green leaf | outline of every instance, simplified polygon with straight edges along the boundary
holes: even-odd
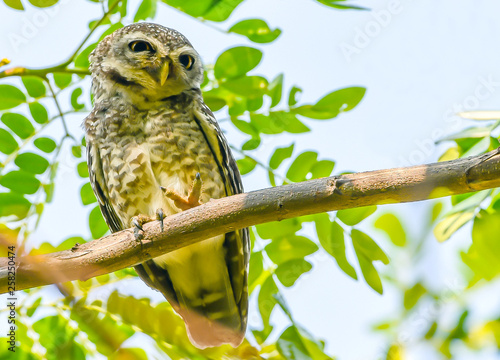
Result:
[[[40,137],[34,140],[34,144],[37,148],[46,153],[50,153],[55,150],[57,146],[54,140],[50,138],[46,137]]]
[[[35,131],[34,127],[28,119],[24,116],[20,114],[7,112],[2,115],[1,120],[4,124],[8,127],[18,136],[22,139],[25,139],[31,136]]]
[[[294,260],[287,261],[279,265],[275,271],[276,275],[282,284],[287,287],[291,287],[303,273],[309,272],[312,268],[312,265],[304,259],[292,259]]]
[[[120,348],[117,350],[108,357],[108,360],[128,360],[126,359],[135,360],[147,360],[149,359],[147,354],[143,349],[139,348]]]
[[[256,227],[258,235],[263,239],[273,239],[285,236],[294,234],[302,228],[301,222],[296,218],[291,218],[293,219],[288,219],[277,222],[271,222],[257,225]]]
[[[1,152],[8,155],[9,154],[13,153],[18,147],[18,145],[16,141],[12,135],[7,130],[0,128],[0,152]]]
[[[351,236],[354,248],[364,277],[368,285],[381,294],[383,293],[382,283],[376,269],[371,262],[379,260],[388,265],[389,260],[383,251],[368,235],[354,228],[351,232]]]
[[[245,36],[250,40],[257,43],[268,43],[273,41],[277,39],[281,33],[281,31],[279,28],[271,30],[268,25],[264,20],[260,19],[248,19],[239,22],[231,27],[228,32],[236,33]]]
[[[47,360],[69,359],[76,360],[85,360],[85,354],[82,348],[75,339],[77,333],[69,324],[65,318],[59,315],[58,315],[44,317],[33,324],[33,328],[39,335],[39,341],[41,345],[47,349],[46,356]]]
[[[89,59],[88,59],[91,52],[97,47],[97,43],[93,43],[79,53],[75,60],[75,67],[80,68],[87,69],[90,65]]]
[[[156,0],[142,0],[142,1],[134,17],[134,22],[137,22],[141,20],[153,19],[154,18],[156,14],[156,10],[157,2]]]
[[[46,89],[42,79],[38,77],[34,76],[22,76],[21,79],[28,93],[31,97],[38,98],[44,96],[46,92]]]
[[[431,222],[433,222],[437,220],[443,209],[443,203],[439,201],[435,203],[436,204],[432,207],[431,216]]]
[[[82,146],[78,145],[77,146],[73,146],[71,147],[72,155],[76,158],[81,158],[82,154]]]
[[[107,312],[116,318],[118,315],[122,323],[131,326],[141,332],[147,334],[157,341],[155,343],[173,359],[199,359],[199,353],[189,341],[186,332],[184,323],[181,318],[177,315],[169,304],[164,302],[152,307],[148,298],[138,299],[131,296],[123,296],[114,291],[107,300]],[[168,348],[163,344],[168,343]]]
[[[291,107],[295,105],[298,101],[297,97],[301,92],[302,94],[302,89],[297,87],[293,86],[290,91],[288,99],[288,105]]]
[[[37,154],[29,152],[27,152],[18,155],[15,160],[15,164],[21,169],[34,174],[41,174],[45,172],[49,165],[49,161],[43,157]]]
[[[1,185],[15,192],[23,194],[33,194],[37,191],[40,186],[40,181],[31,174],[25,171],[21,170],[17,171],[12,171],[4,175],[0,179],[0,185]]]
[[[257,124],[255,124],[249,123],[245,121],[235,118],[231,118],[232,123],[234,124],[236,128],[242,132],[252,136],[253,137],[257,138],[259,136],[259,132],[255,125]]]
[[[458,195],[453,197],[452,200],[453,208],[445,215],[449,215],[454,213],[461,212],[469,210],[474,210],[480,206],[482,202],[489,198],[491,194],[491,190],[478,191],[480,192],[475,193],[461,194],[466,196],[462,196]]]
[[[117,323],[109,314],[105,314],[102,318],[98,310],[88,307],[85,303],[85,297],[74,304],[71,308],[70,318],[78,323],[79,330],[85,333],[90,341],[95,344],[98,352],[110,358],[120,359],[116,356],[116,351],[121,347],[124,342],[134,334],[134,330],[129,326]]]
[[[272,327],[269,322],[271,314],[277,303],[278,303],[274,295],[278,293],[278,288],[272,276],[268,276],[262,285],[258,295],[258,304],[259,312],[261,316],[264,327],[262,331],[257,333],[256,336],[257,340],[262,343],[272,331]]]
[[[88,178],[89,176],[88,167],[86,162],[84,160],[77,165],[77,171],[79,176],[83,178]]]
[[[316,179],[321,178],[328,177],[331,175],[335,165],[335,162],[334,162],[330,160],[320,160],[315,163],[312,167],[310,172],[312,173],[311,179]]]
[[[281,134],[284,130],[283,126],[271,120],[270,116],[262,114],[250,114],[250,118],[252,127],[252,129],[257,129],[258,133],[267,134]]]
[[[103,236],[108,230],[107,224],[105,222],[101,213],[99,206],[97,206],[93,208],[94,209],[90,212],[89,219],[89,226],[93,239],[97,239]]]
[[[352,5],[344,5],[344,0],[315,0],[318,1],[318,2],[327,6],[341,10],[369,10],[368,8]],[[398,358],[394,358],[394,360],[399,360]],[[390,357],[386,358],[389,359],[389,358]]]
[[[326,355],[323,350],[324,346],[322,343],[316,340],[304,330],[294,325],[292,325],[283,331],[276,343],[277,350],[282,355],[284,359],[307,360],[333,360],[330,356]]]
[[[103,32],[99,38],[99,42],[103,40],[107,35],[109,35],[118,29],[123,27],[123,24],[120,22],[116,22],[118,23],[111,24],[108,28],[108,29]],[[94,47],[97,45],[95,44],[91,44],[89,47],[89,48]],[[126,5],[127,1],[123,1],[122,4]],[[82,58],[81,61],[87,61]],[[86,52],[89,50],[84,50],[84,52]],[[88,56],[90,53],[91,52],[88,52]],[[81,53],[82,55],[83,53],[83,52]]]
[[[73,108],[76,110],[80,110],[84,108],[85,106],[84,104],[80,104],[78,101],[79,97],[81,96],[83,92],[82,88],[78,87],[79,88],[74,89],[71,95],[71,101],[70,99]]]
[[[32,317],[35,312],[38,308],[41,303],[42,298],[40,297],[38,298],[37,298],[33,304],[29,306],[29,307],[27,310],[27,315],[28,317]]]
[[[312,151],[307,151],[298,155],[289,168],[287,172],[286,177],[290,180],[294,182],[299,182],[307,180],[307,176],[310,172],[312,167],[317,161],[317,153]]]
[[[485,127],[470,127],[453,134],[449,135],[438,140],[436,143],[453,140],[468,138],[480,138],[489,137],[491,132],[493,128],[490,126]]]
[[[234,10],[243,0],[163,0],[163,2],[196,18],[201,18],[212,21],[218,22],[226,20]]]
[[[258,148],[261,142],[261,139],[259,138],[253,138],[249,140],[242,145],[242,150],[245,151],[249,151],[254,150]]]
[[[30,202],[20,194],[10,192],[8,193],[0,193],[0,217],[11,216],[11,215],[16,216],[18,220],[25,218],[31,206]]]
[[[204,98],[203,100],[208,107],[214,112],[219,110],[226,106],[226,102],[224,99],[216,97],[210,96],[204,96]]]
[[[344,236],[344,232],[341,226],[336,222],[331,222],[327,214],[319,214],[315,216],[315,223],[319,241],[321,245],[336,261],[340,269],[349,276],[357,281],[357,275],[355,270],[348,260],[347,261]]]
[[[457,231],[463,226],[475,217],[475,209],[471,209],[463,212],[454,213],[446,217],[438,223],[435,227],[433,231],[434,235],[439,242],[442,242],[447,240]]]
[[[406,234],[404,228],[396,215],[389,213],[387,213],[382,215],[375,221],[374,226],[379,229],[385,232],[389,237],[391,241],[394,245],[402,247],[406,245]]]
[[[24,10],[24,8],[20,0],[3,0],[6,5],[16,10]]]
[[[54,5],[59,1],[57,0],[29,0],[30,3],[36,7],[43,8],[49,7]]]
[[[233,79],[244,75],[249,71],[256,67],[260,63],[263,53],[259,50],[254,48],[241,46],[237,47],[231,48],[223,52],[218,58],[214,66],[214,74],[217,79]]]
[[[270,108],[272,108],[276,106],[280,103],[282,97],[283,87],[283,81],[284,77],[283,73],[279,75],[269,84],[268,89],[268,94],[271,98],[271,104]]]
[[[481,154],[487,151],[490,147],[491,142],[491,138],[490,136],[486,136],[475,144],[462,154],[461,153],[461,157],[465,157],[474,156]]]
[[[382,263],[386,265],[389,264],[389,260],[387,256],[381,248],[366,234],[354,228],[351,232],[351,236],[354,244],[357,249],[373,261],[382,261]]]
[[[413,308],[417,303],[421,297],[427,293],[427,289],[419,282],[412,287],[406,290],[404,294],[404,306],[406,310],[409,310]]]
[[[256,161],[249,157],[245,157],[236,161],[241,174],[241,175],[245,175],[249,173],[254,169],[257,164]]]
[[[353,109],[362,99],[367,89],[360,87],[349,87],[351,88],[346,88],[335,91],[328,94],[321,99],[314,105],[304,105],[293,110],[298,114],[314,119],[330,119],[336,117],[341,112],[345,112]]]
[[[1,84],[0,87],[0,110],[4,110],[13,108],[25,102],[26,101],[26,97],[23,92],[16,87],[11,85]]]
[[[97,202],[97,200],[95,196],[91,186],[90,183],[86,183],[81,187],[80,194],[83,205],[88,205]]]
[[[33,118],[37,123],[42,124],[46,123],[48,120],[48,113],[45,107],[41,104],[37,102],[31,102],[33,103],[29,103],[29,106],[30,112]]]
[[[283,111],[275,111],[269,113],[270,118],[273,126],[294,134],[301,133],[309,132],[311,130],[299,120],[297,118],[294,114],[289,112]]]
[[[288,236],[275,239],[265,247],[266,252],[269,257],[274,263],[279,265],[291,260],[299,259],[303,259],[304,257],[314,253],[319,249],[316,244],[304,236],[288,235]]]
[[[70,85],[72,81],[72,74],[64,73],[53,73],[54,82],[58,88],[63,89]]]
[[[475,275],[475,281],[482,279],[491,280],[500,275],[500,243],[498,240],[498,234],[500,234],[500,212],[488,213],[482,210],[474,221],[472,232],[472,244],[466,253],[462,253],[462,259],[464,263],[468,265]]]
[[[345,224],[349,226],[353,226],[359,223],[366,218],[373,214],[376,210],[378,206],[372,205],[374,206],[368,206],[364,207],[341,210],[337,211],[337,218]]]
[[[269,167],[273,169],[277,169],[285,159],[290,158],[293,152],[294,146],[293,142],[290,146],[281,148],[276,148],[274,152],[269,161]]]
[[[250,258],[249,265],[248,284],[250,291],[254,289],[255,285],[254,284],[261,276],[264,270],[263,260],[263,256],[262,251],[257,251],[259,252],[252,252]]]
[[[237,95],[252,98],[263,96],[267,91],[267,87],[268,83],[266,79],[260,76],[246,76],[242,77],[226,80],[228,81],[221,82],[221,86],[232,92]]]

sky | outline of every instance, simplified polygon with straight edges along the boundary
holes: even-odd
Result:
[[[278,140],[265,138],[257,156],[267,161],[273,148],[295,142],[298,150],[314,149],[324,158],[335,159],[337,171],[363,171],[421,164],[436,161],[446,145],[435,146],[435,140],[471,124],[453,114],[465,110],[498,109],[500,97],[500,53],[498,45],[500,3],[492,0],[460,1],[444,0],[438,1],[359,0],[357,4],[370,7],[373,11],[337,11],[310,0],[246,0],[227,21],[208,26],[162,4],[154,21],[178,30],[188,37],[206,63],[212,63],[223,50],[236,45],[254,46],[265,51],[263,61],[254,72],[272,79],[281,72],[285,73],[285,91],[295,84],[303,89],[301,103],[313,103],[332,90],[352,86],[367,87],[365,98],[353,111],[343,114],[333,121],[304,120],[313,130],[308,134],[283,136]],[[312,259],[315,269],[285,293],[296,320],[316,336],[327,340],[329,352],[343,359],[374,359],[386,344],[383,338],[370,333],[370,325],[392,313],[399,302],[397,295],[388,291],[380,297],[361,280],[356,283],[339,271],[333,260],[324,254]],[[14,12],[0,2],[0,58],[9,58],[13,65],[42,67],[57,64],[69,56],[88,30],[87,23],[100,6],[88,1],[66,1],[45,11],[28,6],[26,12]],[[75,160],[67,153],[63,158],[58,176],[59,185],[53,203],[49,205],[37,231],[32,237],[33,243],[48,241],[58,243],[71,235],[89,236],[87,226],[88,209],[80,207],[79,190],[83,182],[74,172]],[[444,245],[430,239],[427,250],[432,253],[422,274],[433,278],[438,288],[454,282],[457,249],[467,248],[470,228],[466,228]],[[264,18],[272,28],[279,27],[284,31],[277,41],[269,45],[254,44],[237,35],[228,35],[215,28],[227,29],[233,24],[245,18]],[[423,231],[419,226],[430,205],[426,203],[386,206],[402,216],[405,224],[415,236]],[[244,179],[245,190],[256,190],[267,186],[265,171],[258,170]],[[80,137],[83,114],[69,117],[70,130]],[[224,122],[223,127],[232,143],[239,144],[245,139]],[[410,354],[412,359],[435,359],[421,349],[416,349]],[[147,287],[134,282],[137,291],[148,292]],[[457,359],[472,359],[465,349]],[[485,301],[485,314],[495,304]],[[130,8],[137,8],[138,1],[129,1]],[[278,313],[273,320],[284,324]],[[493,359],[493,354],[485,353],[484,359]],[[47,131],[54,133],[56,126],[49,126]]]

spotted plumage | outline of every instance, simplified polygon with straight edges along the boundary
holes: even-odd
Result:
[[[104,38],[91,55],[92,89],[94,96],[94,109],[85,120],[88,161],[91,183],[106,221],[113,232],[128,228],[133,217],[140,216],[154,217],[158,208],[167,215],[182,211],[182,206],[164,193],[174,194],[178,198],[188,198],[192,193],[197,175],[202,183],[198,203],[243,192],[240,175],[227,143],[211,111],[203,102],[200,85],[204,75],[200,57],[186,38],[177,31],[154,24],[142,23],[125,27]],[[247,228],[206,240],[147,261],[135,267],[140,277],[150,286],[160,291],[184,319],[190,340],[200,348],[228,343],[236,347],[243,340],[247,319],[247,272],[249,252],[249,238]]]

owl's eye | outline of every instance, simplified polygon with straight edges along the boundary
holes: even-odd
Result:
[[[134,52],[142,52],[146,51],[151,52],[153,51],[153,48],[151,44],[145,41],[138,40],[132,42],[128,45],[130,49]]]
[[[189,55],[181,55],[179,58],[179,60],[184,67],[188,70],[191,70],[195,62],[195,60],[193,56]]]

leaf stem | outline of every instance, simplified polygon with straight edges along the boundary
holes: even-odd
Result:
[[[45,80],[51,92],[60,116],[65,133],[65,137],[69,137],[76,141],[76,140],[69,132],[65,119],[64,114],[58,100],[55,92],[50,82],[46,77]]]

